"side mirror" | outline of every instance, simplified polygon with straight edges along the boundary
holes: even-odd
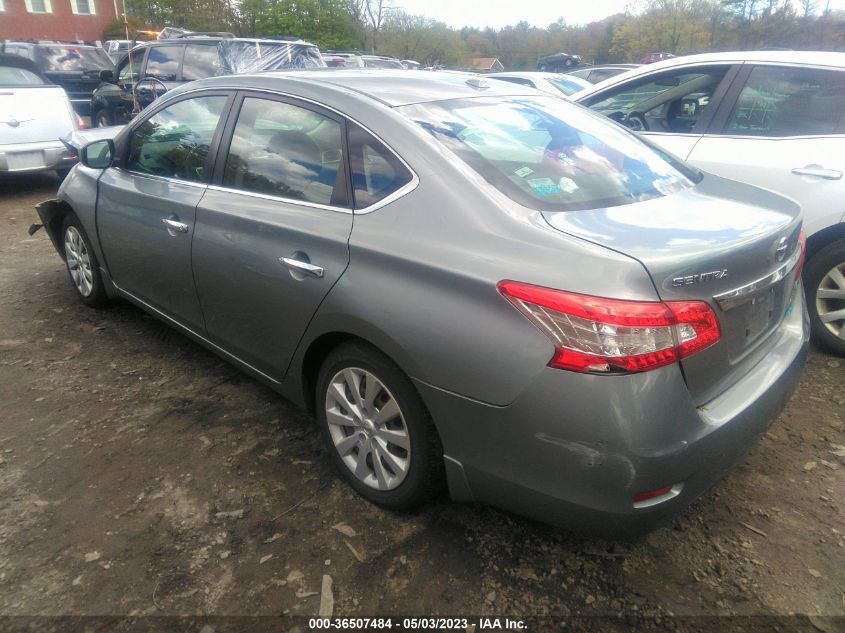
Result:
[[[111,70],[101,70],[99,73],[99,77],[100,81],[110,83],[114,83],[114,72]]]
[[[84,166],[95,169],[104,169],[109,167],[112,163],[115,153],[115,146],[112,139],[105,139],[92,142],[83,147],[80,153],[80,160]]]

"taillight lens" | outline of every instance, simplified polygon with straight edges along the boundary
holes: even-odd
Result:
[[[802,273],[805,261],[806,253],[806,237],[804,229],[802,228],[799,234],[798,243],[798,247],[802,250],[797,264],[795,270],[795,280],[799,279]]]
[[[556,352],[549,363],[552,367],[586,373],[635,372],[646,371],[672,363],[703,350],[719,340],[720,330],[716,314],[706,302],[697,301],[641,302],[605,298],[573,293],[512,281],[502,281],[497,285],[501,294],[554,342]]]

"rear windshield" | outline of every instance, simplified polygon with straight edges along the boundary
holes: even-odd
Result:
[[[698,173],[667,155],[660,155],[621,126],[580,107],[552,97],[516,97],[508,98],[483,97],[416,104],[399,108],[405,115],[420,125],[504,194],[522,205],[549,211],[588,209],[622,205],[660,197],[691,186],[698,180]]]
[[[68,45],[52,45],[37,47],[36,59],[44,71],[96,71],[113,68],[114,64],[103,49]]]
[[[43,85],[44,81],[36,74],[28,70],[21,68],[5,66],[0,66],[0,86],[22,86]]]

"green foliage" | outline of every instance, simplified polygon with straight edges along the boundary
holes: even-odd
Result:
[[[308,41],[315,42],[323,49],[336,49],[354,47],[357,43],[352,20],[347,11],[343,0],[277,0],[270,2],[259,2],[255,0],[247,0],[253,4],[250,8],[254,13],[254,35],[272,37],[283,36],[298,36]]]

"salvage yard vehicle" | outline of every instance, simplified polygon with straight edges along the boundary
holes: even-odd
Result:
[[[122,59],[113,71],[106,71],[100,74],[101,83],[91,96],[92,124],[97,127],[125,124],[136,114],[169,90],[190,81],[221,75],[246,73],[287,68],[309,68],[326,67],[320,52],[315,45],[296,38],[236,38],[230,34],[187,32],[172,38],[141,43]]]
[[[64,88],[76,112],[84,117],[91,114],[90,106],[92,93],[100,82],[100,72],[114,69],[113,62],[102,48],[70,42],[46,41],[7,41],[3,46],[3,52],[24,57],[35,63],[49,82]]]
[[[389,508],[412,508],[437,494],[445,477],[453,499],[491,504],[556,524],[617,533],[645,529],[675,513],[719,480],[778,415],[797,382],[809,342],[800,276],[803,248],[799,205],[773,193],[704,173],[653,150],[633,133],[585,109],[518,85],[449,73],[338,70],[266,73],[212,78],[174,89],[125,127],[74,134],[82,162],[38,212],[82,302],[96,308],[120,297],[140,306],[315,414],[331,458],[342,476],[366,499]]]
[[[776,51],[705,54],[678,58],[643,67],[608,80],[574,96],[573,100],[611,117],[703,170],[775,191],[798,202],[803,207],[808,246],[804,280],[814,340],[833,353],[845,355],[845,157],[845,53]]]
[[[19,56],[0,53],[0,172],[29,172],[55,170],[62,178],[78,159],[59,139],[78,128],[79,119],[62,87],[53,85],[43,76],[35,63]]]

